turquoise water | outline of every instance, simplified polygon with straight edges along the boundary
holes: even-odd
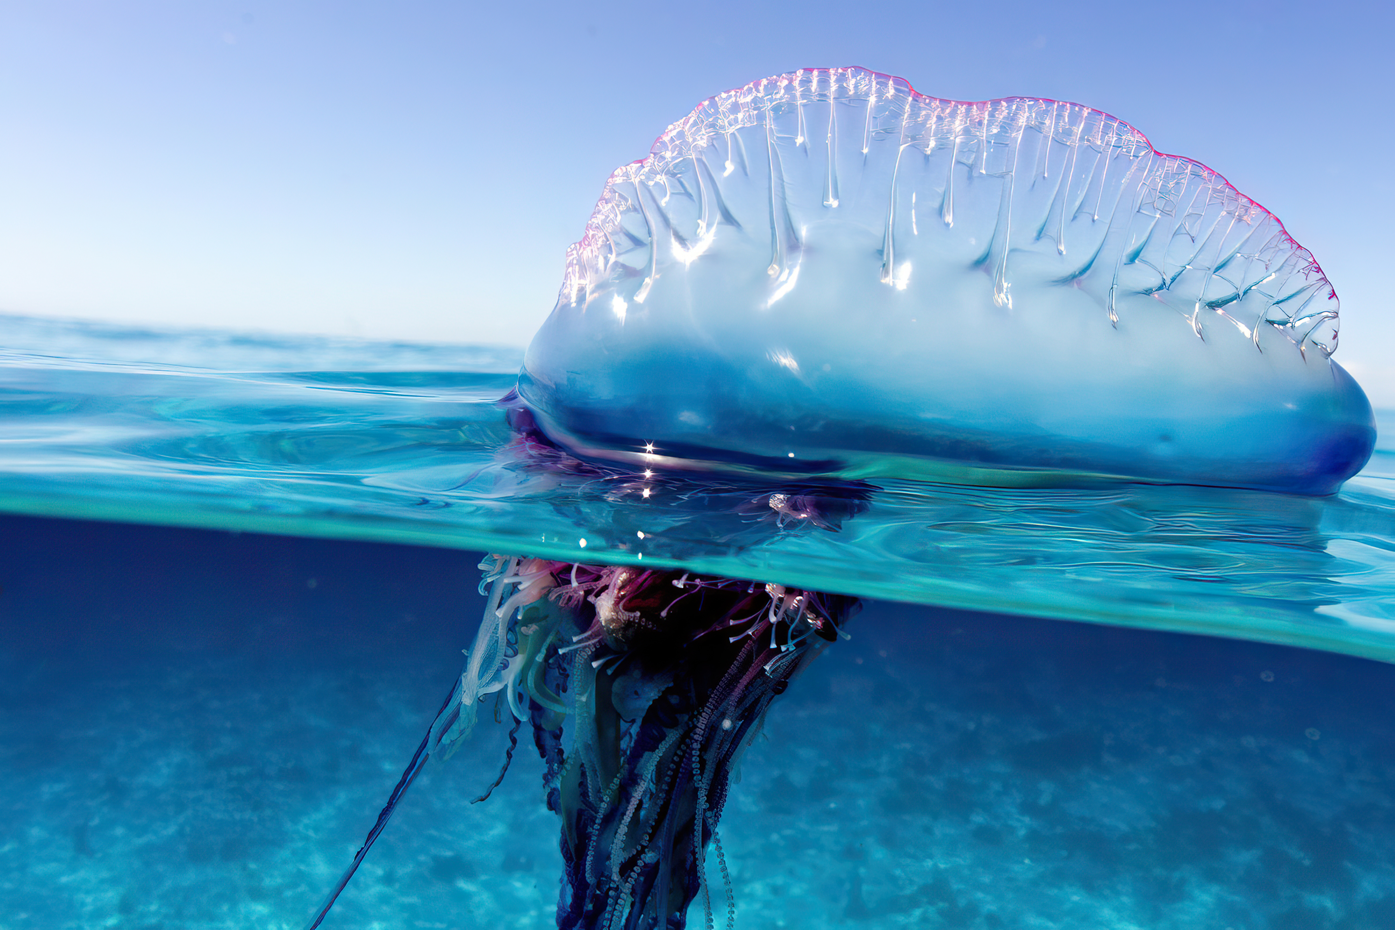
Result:
[[[991,489],[901,481],[861,488],[869,507],[836,530],[784,526],[750,503],[777,489],[759,481],[558,469],[515,442],[495,401],[513,385],[518,352],[137,332],[5,318],[0,356],[0,509],[3,705],[0,782],[8,826],[0,841],[0,927],[298,927],[352,855],[454,678],[481,611],[473,567],[482,551],[673,566],[862,595],[876,600],[777,705],[736,786],[721,828],[741,926],[1374,928],[1395,925],[1395,809],[1390,800],[1393,730],[1383,714],[1395,677],[1395,649],[1395,448],[1384,438],[1368,468],[1331,498],[1143,485]],[[431,764],[325,926],[548,927],[556,900],[556,821],[541,805],[538,763],[523,754],[489,803],[468,804],[497,774],[503,734],[491,732],[445,765]]]
[[[3,323],[10,348],[0,355],[6,436],[0,447],[0,508],[10,512],[429,545],[576,560],[647,563],[901,601],[1244,637],[1395,659],[1395,424],[1387,413],[1378,450],[1365,470],[1331,498],[1308,498],[1226,489],[1138,485],[1008,490],[883,480],[870,490],[870,510],[836,531],[787,532],[736,508],[782,486],[663,472],[648,482],[622,472],[563,475],[516,447],[497,401],[512,387],[521,355],[512,351],[287,341],[72,328],[11,318]]]

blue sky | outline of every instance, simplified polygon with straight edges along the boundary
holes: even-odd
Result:
[[[8,0],[0,15],[0,311],[195,326],[329,333],[391,339],[524,344],[552,307],[567,245],[578,238],[609,171],[646,154],[654,137],[707,96],[760,77],[801,67],[856,64],[904,77],[925,94],[962,99],[1020,95],[1072,100],[1108,111],[1138,127],[1158,149],[1202,160],[1277,215],[1322,264],[1343,302],[1342,360],[1382,406],[1395,406],[1395,317],[1389,305],[1395,186],[1388,166],[1395,143],[1387,100],[1395,89],[1394,14],[1376,3],[1088,2],[907,3],[597,2],[578,3],[122,2]]]

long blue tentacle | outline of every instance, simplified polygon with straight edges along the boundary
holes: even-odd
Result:
[[[358,868],[394,813],[397,805],[430,757],[428,747],[435,725],[435,721],[428,730],[407,767],[350,865],[327,896],[305,930],[316,930],[320,925]],[[445,699],[437,716],[437,720],[457,696],[460,687],[458,681]]]

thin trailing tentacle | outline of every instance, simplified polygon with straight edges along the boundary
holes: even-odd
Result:
[[[434,725],[424,736],[415,753],[350,865],[328,894],[307,925],[306,930],[316,930],[320,925],[365,858],[369,850],[379,837],[394,813],[398,804],[418,775],[430,756],[429,745]],[[457,695],[459,688],[458,683],[447,696],[437,716],[445,712]]]

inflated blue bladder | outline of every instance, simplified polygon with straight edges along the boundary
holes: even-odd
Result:
[[[585,456],[675,466],[752,468],[853,477],[893,474],[988,483],[1016,483],[1064,473],[1327,494],[1364,465],[1376,439],[1372,411],[1359,385],[1331,356],[1337,345],[1338,300],[1319,266],[1274,216],[1197,161],[1157,153],[1141,133],[1107,114],[1071,103],[1025,97],[970,103],[921,96],[901,79],[854,68],[801,71],[762,80],[710,99],[661,135],[648,157],[612,174],[581,240],[571,249],[558,304],[528,349],[518,393],[549,438]]]

